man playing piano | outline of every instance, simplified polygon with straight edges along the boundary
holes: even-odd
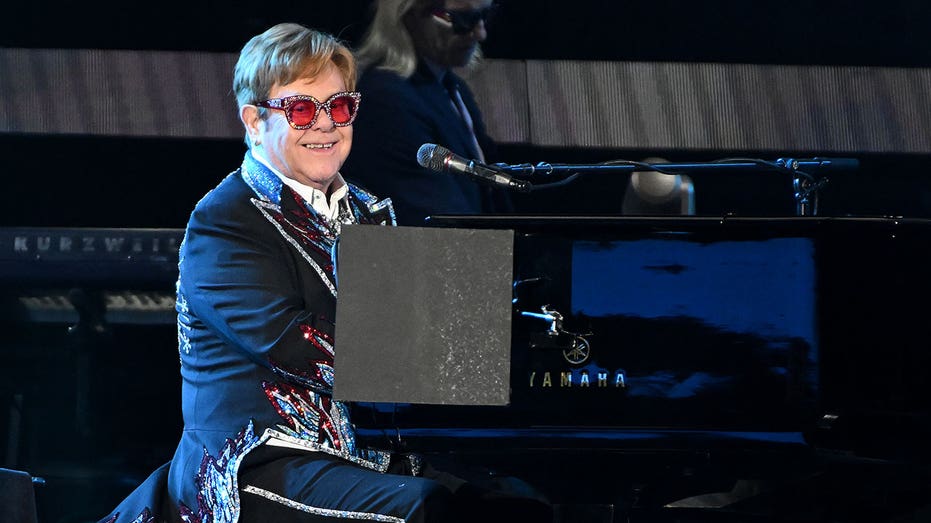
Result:
[[[248,147],[241,165],[197,204],[189,220],[180,254],[177,305],[184,430],[174,456],[103,520],[109,522],[293,522],[363,520],[395,522],[497,521],[497,510],[482,505],[483,491],[451,476],[433,472],[417,458],[358,446],[348,405],[332,399],[336,281],[331,253],[342,226],[357,223],[393,225],[392,205],[345,182],[339,171],[352,146],[354,121],[362,103],[355,86],[355,61],[347,48],[331,36],[287,22],[252,38],[243,48],[234,72],[234,89]],[[529,502],[518,509],[542,508],[545,521],[547,508]]]

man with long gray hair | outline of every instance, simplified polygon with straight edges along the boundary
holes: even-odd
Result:
[[[402,225],[421,225],[427,216],[438,214],[471,214],[508,212],[511,208],[509,197],[504,191],[477,184],[467,178],[429,171],[418,164],[417,153],[422,144],[435,144],[463,157],[486,163],[493,160],[495,153],[494,141],[487,135],[480,111],[468,87],[452,69],[474,65],[481,57],[480,44],[487,38],[486,26],[496,7],[491,0],[378,0],[373,19],[357,53],[361,74],[359,90],[366,99],[366,108],[356,121],[354,151],[344,166],[345,176],[359,185],[393,200],[398,221]]]

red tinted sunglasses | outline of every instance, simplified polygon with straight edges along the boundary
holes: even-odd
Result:
[[[362,93],[351,91],[335,93],[324,102],[320,102],[310,95],[297,95],[263,101],[253,102],[256,106],[270,109],[283,110],[290,126],[297,130],[304,130],[313,127],[322,109],[327,115],[335,126],[339,127],[351,125],[356,117]]]

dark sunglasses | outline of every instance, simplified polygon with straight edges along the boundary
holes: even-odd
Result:
[[[451,10],[440,8],[435,9],[430,13],[434,16],[450,24],[455,34],[466,34],[472,32],[477,24],[481,21],[485,23],[489,23],[497,9],[497,5],[493,4],[483,9],[462,11],[458,10]]]
[[[313,127],[322,109],[327,115],[335,126],[339,127],[351,125],[356,117],[362,93],[346,91],[333,94],[325,102],[320,102],[310,95],[296,95],[287,97],[254,102],[253,105],[260,107],[284,111],[286,119],[291,127],[297,130],[304,130]]]

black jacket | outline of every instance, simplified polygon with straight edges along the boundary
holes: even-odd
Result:
[[[429,68],[422,63],[410,78],[405,79],[394,73],[374,68],[364,71],[357,88],[363,95],[358,116],[354,124],[353,148],[342,170],[346,179],[380,196],[392,198],[399,225],[422,225],[426,216],[438,214],[474,214],[507,212],[511,209],[509,195],[503,190],[481,185],[461,175],[434,172],[421,167],[417,161],[417,150],[425,143],[436,144],[470,160],[478,158],[468,128],[454,108],[447,90]],[[496,151],[494,142],[487,136],[481,113],[467,85],[453,74],[452,80],[458,83],[463,100],[472,117],[475,134],[488,163],[495,161]]]
[[[375,471],[386,471],[388,454],[356,447],[348,406],[332,399],[334,325],[336,290],[332,252],[339,228],[321,217],[298,195],[247,152],[242,168],[228,176],[198,203],[190,218],[180,251],[177,305],[184,430],[170,467],[161,467],[151,478],[112,513],[108,521],[132,521],[146,510],[163,520],[228,521],[238,514],[237,472],[247,453],[273,438],[286,442],[298,453],[302,449],[334,455]],[[392,224],[390,203],[350,186],[347,209],[341,215],[342,222]]]

